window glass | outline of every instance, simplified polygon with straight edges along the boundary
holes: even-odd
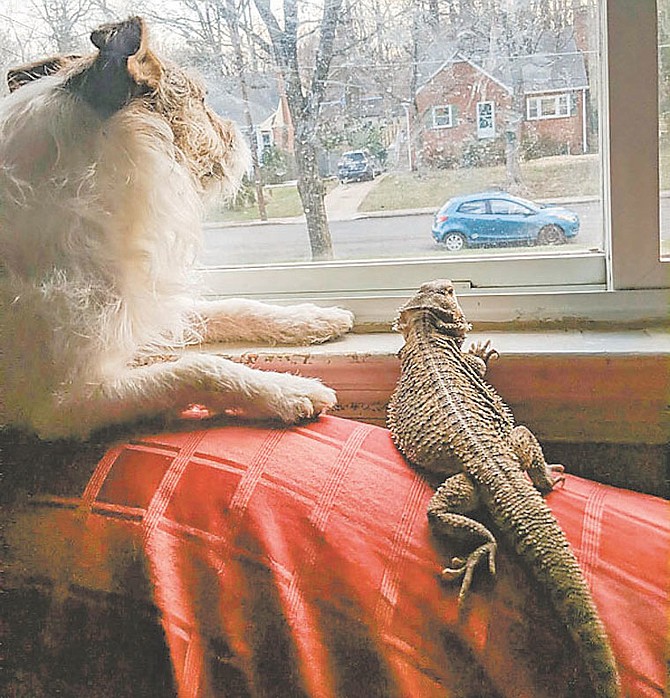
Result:
[[[433,108],[433,125],[436,127],[452,127],[451,112],[451,108],[448,104],[447,106],[437,106]]]
[[[460,250],[447,250],[433,232],[435,212],[451,197],[495,189],[564,207],[580,219],[549,252],[557,256],[604,255],[601,197],[598,2],[593,0],[529,3],[525,0],[447,3],[398,0],[393,2],[329,0],[201,0],[147,0],[142,5],[158,53],[201,73],[207,86],[209,103],[221,116],[235,121],[249,142],[253,157],[242,191],[231,201],[216,201],[207,215],[201,263],[214,266],[382,260],[450,260],[475,252],[495,257],[499,252],[495,232],[482,244],[473,238]],[[3,4],[0,57],[5,68],[47,55],[91,51],[90,29],[127,14],[121,3],[59,0],[57,13],[49,0],[26,3],[10,0]],[[547,254],[547,245],[527,246],[529,234],[542,241],[539,227],[518,240],[520,254]],[[501,249],[506,255],[514,244],[507,230]]]
[[[568,95],[555,95],[543,97],[532,97],[528,99],[528,119],[541,119],[565,117],[570,115],[570,104]]]
[[[465,202],[460,205],[458,209],[459,213],[478,214],[487,214],[486,201],[471,201],[469,202]]]
[[[477,104],[477,134],[479,138],[490,138],[495,136],[494,102],[481,102]]]
[[[526,207],[518,203],[512,201],[497,199],[491,199],[490,203],[491,213],[495,214],[512,215],[528,215],[533,212]]]

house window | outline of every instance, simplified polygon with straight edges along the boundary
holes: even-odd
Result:
[[[452,105],[445,105],[443,106],[436,106],[432,107],[432,124],[433,128],[449,128],[453,126],[453,114]]]
[[[478,102],[476,106],[477,116],[477,137],[480,139],[495,137],[495,125],[494,104],[492,101]]]
[[[449,276],[471,295],[486,294],[476,311],[488,319],[587,315],[610,307],[608,318],[625,319],[621,304],[646,318],[640,304],[668,285],[667,265],[659,263],[659,216],[670,197],[659,197],[657,158],[661,160],[661,186],[670,191],[668,132],[670,120],[668,0],[593,0],[577,3],[569,14],[551,3],[457,3],[446,13],[443,3],[397,2],[391,14],[375,17],[369,3],[350,3],[332,32],[321,33],[324,1],[293,0],[295,22],[284,23],[284,0],[252,1],[233,20],[240,35],[241,63],[233,54],[230,25],[204,26],[222,17],[202,12],[185,0],[165,4],[146,0],[163,54],[204,74],[211,108],[250,132],[272,118],[278,186],[266,200],[269,221],[259,228],[256,204],[243,211],[220,204],[205,225],[202,278],[211,296],[236,294],[285,302],[303,298],[348,305],[363,323],[388,323],[402,300],[427,279]],[[485,246],[449,252],[432,241],[433,214],[452,196],[512,188],[523,190],[532,202],[571,210],[580,217],[578,236],[560,246]],[[70,27],[11,2],[0,38],[0,69],[64,50],[77,54],[94,50],[88,39],[91,29],[112,18],[96,9]],[[580,118],[563,121],[560,130],[575,128],[591,150],[584,154],[557,157],[549,137],[536,138],[528,158],[527,120],[559,118],[574,111],[573,94],[580,93]],[[328,254],[316,254],[312,226],[314,207],[299,198],[300,166],[325,178],[313,191],[326,190]],[[334,174],[343,151],[367,149],[375,156],[372,179],[338,187]],[[662,250],[670,243],[670,218],[661,218]],[[463,42],[457,46],[435,37],[435,28]],[[512,97],[522,88],[533,93],[518,107]],[[500,39],[503,14],[507,31],[504,46],[487,44]],[[301,144],[315,144],[314,153],[295,153]],[[368,98],[379,95],[384,86],[371,116]],[[246,82],[234,73],[242,64]],[[322,54],[329,46],[337,48],[330,57]],[[287,34],[296,25],[295,43]],[[360,99],[347,101],[358,90]]]
[[[527,119],[532,120],[560,118],[570,116],[570,94],[562,94],[527,97]]]

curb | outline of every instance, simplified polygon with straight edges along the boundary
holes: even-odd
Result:
[[[348,221],[366,219],[434,215],[440,207],[427,207],[415,209],[396,209],[365,212],[358,212],[351,215],[343,216],[333,215],[328,217],[329,222]],[[203,229],[262,226],[294,224],[305,224],[305,216],[286,218],[275,218],[264,221],[257,220],[245,221],[235,221],[207,222],[203,224]],[[601,200],[596,196],[587,196],[583,197],[557,197],[549,199],[534,199],[538,203],[549,203],[561,205],[590,203]],[[661,196],[669,194],[664,192]]]

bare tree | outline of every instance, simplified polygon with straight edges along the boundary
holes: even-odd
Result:
[[[505,139],[505,156],[508,186],[511,191],[524,192],[524,186],[520,165],[522,128],[525,115],[525,91],[524,76],[519,59],[536,54],[541,40],[549,35],[556,40],[555,47],[557,51],[561,50],[560,42],[563,30],[571,24],[573,0],[555,0],[549,4],[544,0],[519,0],[508,7],[497,6],[491,19],[497,48],[507,60],[510,68],[512,95],[511,105],[506,114]]]
[[[226,0],[226,19],[233,49],[236,71],[240,86],[244,107],[245,122],[250,135],[251,147],[252,166],[259,216],[262,221],[267,221],[267,213],[260,171],[260,165],[258,155],[258,148],[256,132],[251,114],[248,87],[245,72],[245,65],[240,32],[239,9],[235,4],[235,0]]]
[[[251,32],[250,27],[243,25],[247,0],[180,0],[178,12],[168,14],[162,9],[158,12],[152,13],[152,20],[167,26],[185,39],[190,47],[196,50],[198,60],[210,71],[214,68],[217,75],[232,76],[237,80],[241,94],[244,114],[244,124],[250,140],[253,178],[260,220],[267,221],[267,211],[261,176],[256,128],[251,110],[247,77],[247,60],[243,38]],[[253,38],[246,42],[253,46]]]
[[[590,0],[515,0],[511,2],[500,0],[473,0],[462,2],[454,0],[446,13],[447,29],[453,37],[465,33],[486,38],[489,46],[488,55],[489,67],[505,67],[511,90],[510,106],[504,111],[505,158],[507,174],[507,185],[510,190],[523,191],[524,186],[520,166],[523,121],[525,117],[525,101],[526,87],[523,66],[526,59],[536,54],[541,43],[549,38],[554,40],[554,50],[557,56],[562,50],[561,44],[570,36],[569,29],[573,24],[575,7]]]
[[[62,54],[89,50],[88,39],[89,34],[94,25],[111,18],[113,14],[108,7],[105,0],[32,0],[31,5],[44,24],[47,29],[52,50]]]
[[[298,174],[298,188],[306,218],[313,260],[328,260],[333,258],[333,249],[324,200],[324,189],[318,167],[318,145],[317,130],[320,108],[333,55],[335,35],[343,0],[324,0],[320,20],[312,25],[315,41],[313,65],[307,65],[299,50],[299,41],[306,30],[299,17],[299,0],[283,0],[283,27],[274,13],[269,0],[253,0],[268,32],[274,55],[282,77],[288,106],[295,133],[295,155]]]
[[[8,91],[5,78],[8,70],[10,67],[22,64],[28,62],[29,58],[23,51],[24,45],[12,35],[13,28],[10,24],[6,30],[0,30],[0,74],[1,78],[0,87],[0,97]]]

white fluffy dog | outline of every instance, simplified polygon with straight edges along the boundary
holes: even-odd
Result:
[[[99,427],[163,413],[179,412],[190,404],[204,404],[214,412],[230,411],[251,418],[273,418],[289,423],[318,414],[335,403],[335,393],[315,379],[255,370],[215,356],[190,350],[174,361],[157,363],[145,360],[201,340],[283,343],[322,342],[349,331],[354,319],[349,311],[306,304],[284,308],[236,299],[207,302],[195,300],[192,275],[202,217],[203,194],[214,185],[224,192],[234,192],[246,168],[248,150],[232,124],[221,120],[205,105],[203,88],[173,64],[159,60],[148,48],[144,24],[139,17],[97,29],[90,37],[98,50],[94,55],[57,57],[12,70],[8,77],[11,93],[0,102],[0,423],[34,431],[42,438],[85,437]]]

